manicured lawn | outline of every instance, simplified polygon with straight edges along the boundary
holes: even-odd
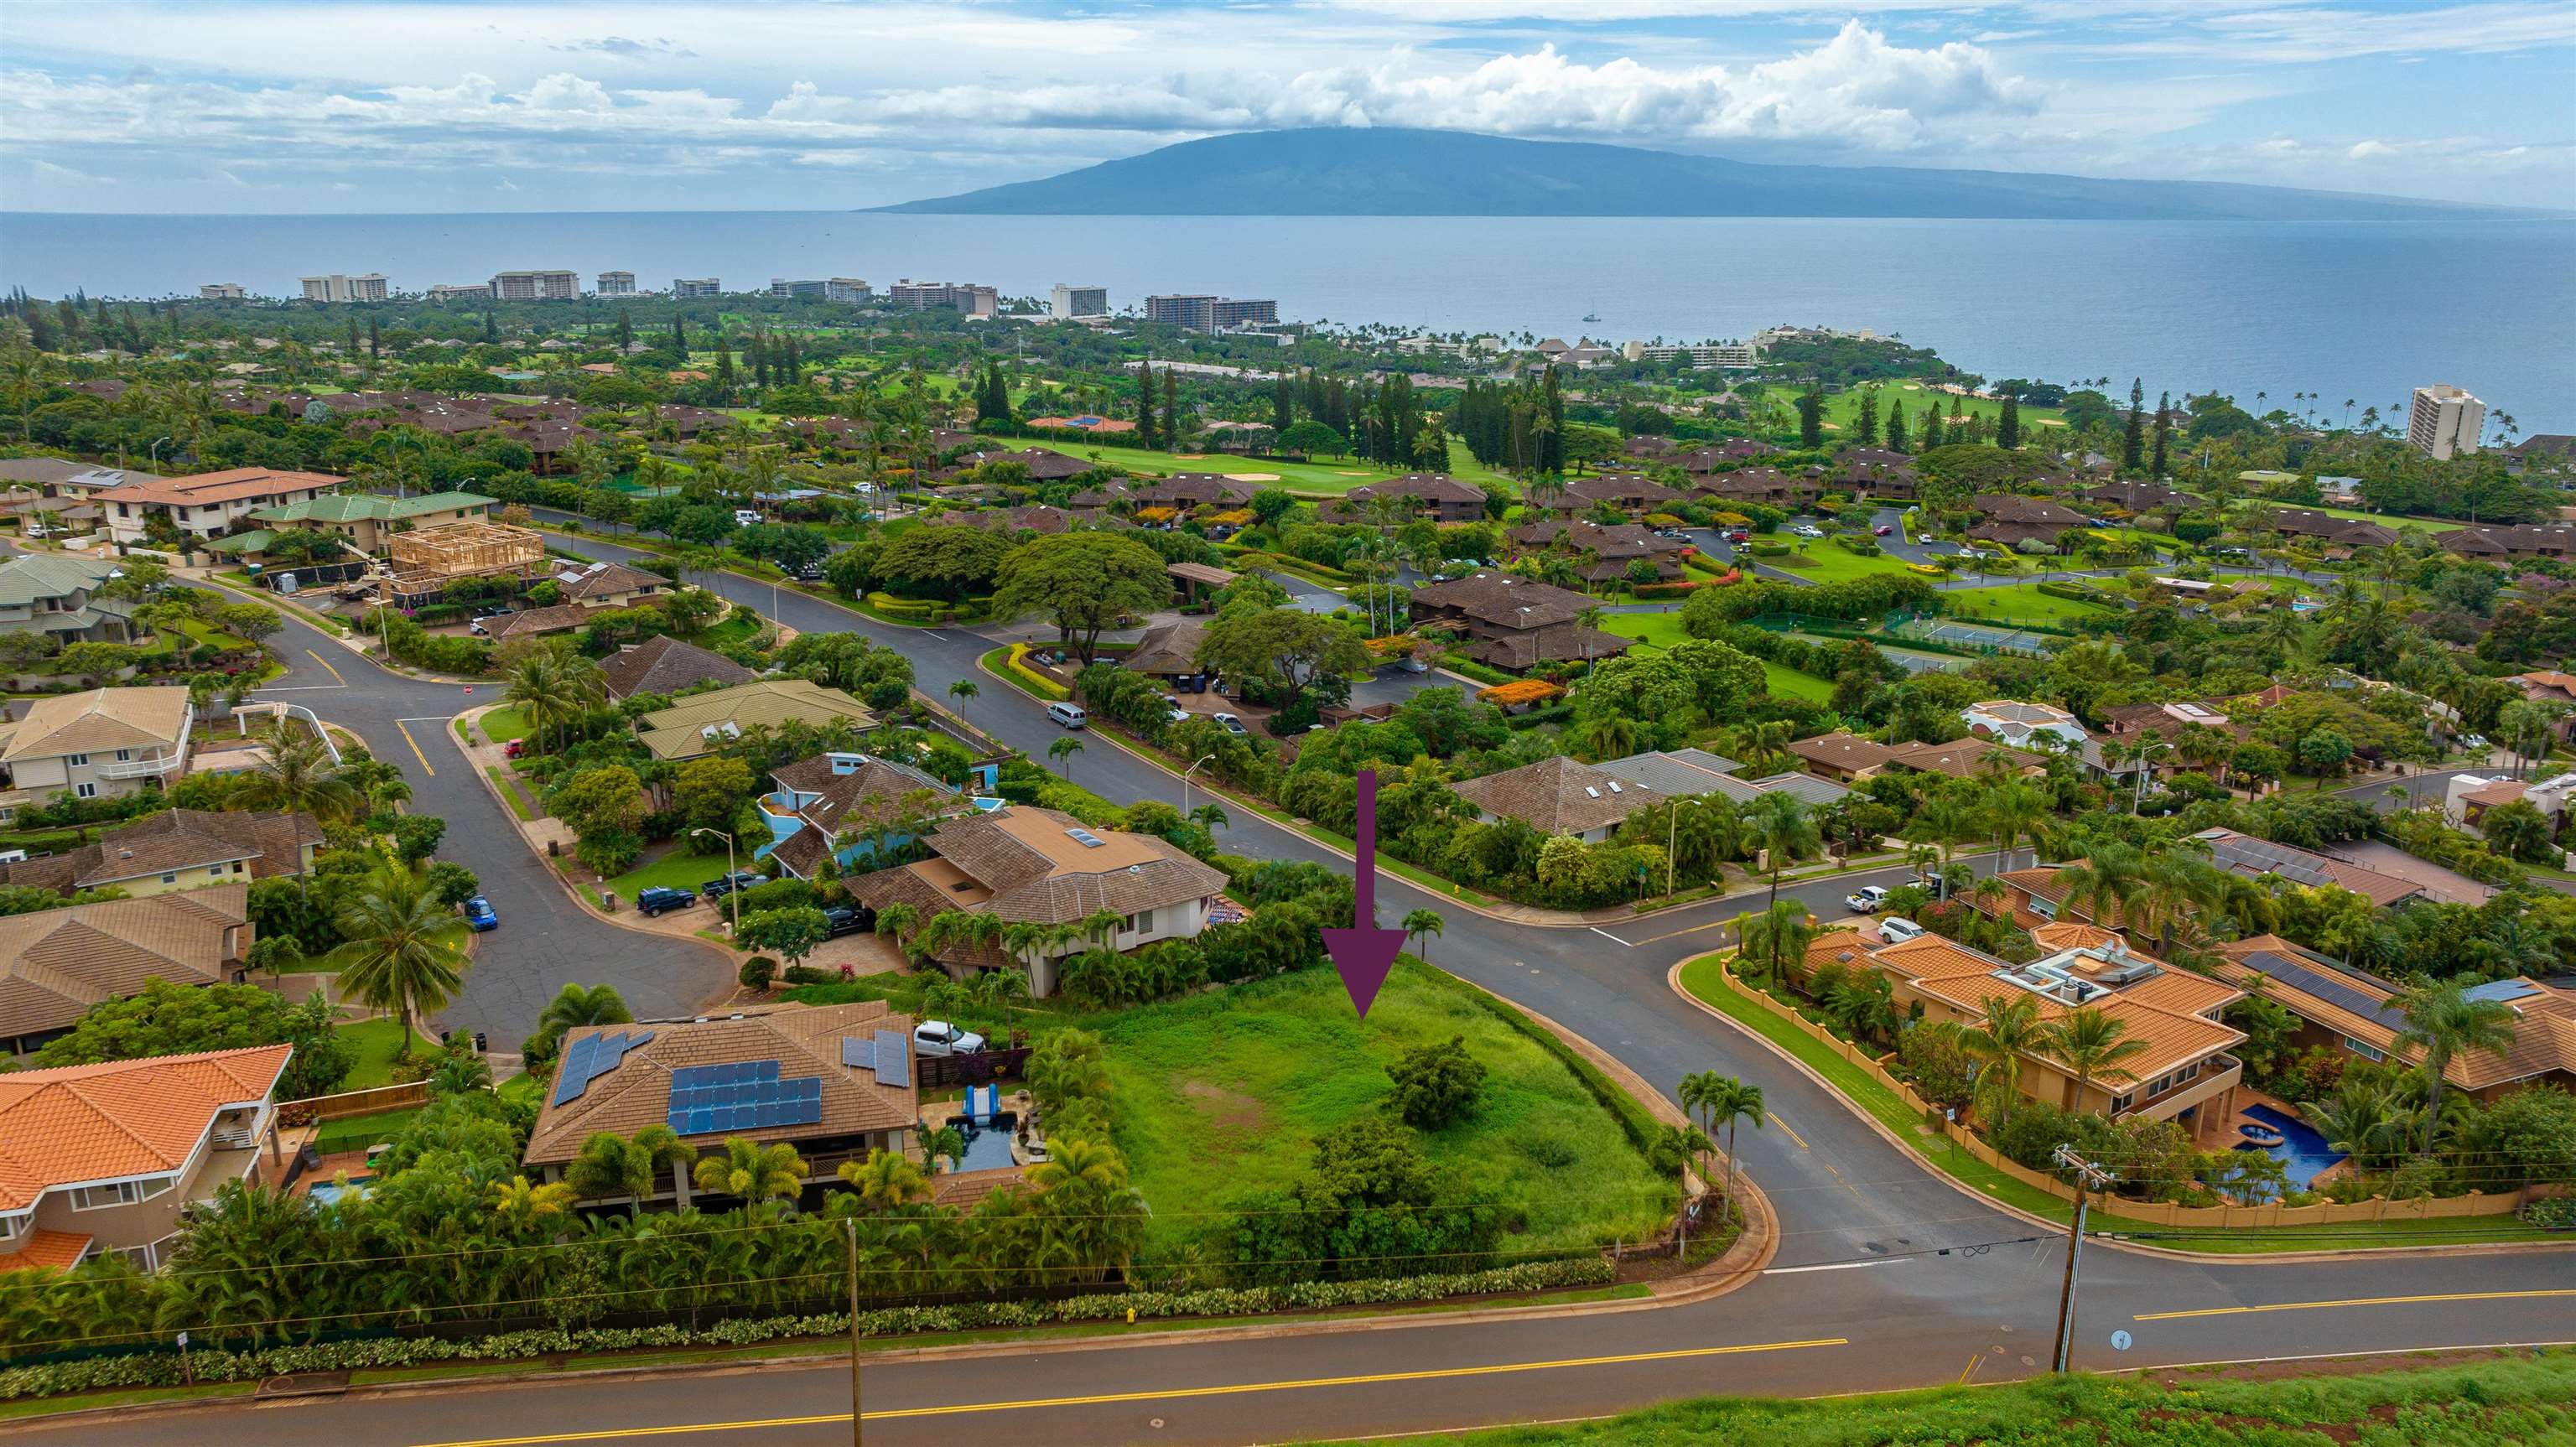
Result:
[[[727,855],[719,848],[711,854],[675,850],[607,882],[607,887],[630,903],[642,889],[653,887],[696,889],[706,881],[723,875],[727,869]],[[748,855],[737,855],[738,864],[748,864]]]
[[[2443,1366],[2401,1363],[2379,1372],[2237,1379],[2222,1370],[2173,1378],[2083,1375],[1819,1400],[1716,1397],[1670,1402],[1628,1414],[1562,1425],[1518,1426],[1463,1434],[1395,1439],[1395,1447],[1692,1447],[1720,1443],[1760,1443],[1767,1447],[1836,1447],[1866,1443],[1977,1443],[1992,1447],[2258,1447],[2279,1443],[2368,1442],[2380,1447],[2445,1447],[2449,1444],[2566,1441],[2576,1428],[2576,1357],[2562,1351],[2492,1356]]]
[[[480,718],[479,728],[487,738],[498,744],[526,737],[531,730],[523,713],[515,704],[494,709]]]
[[[498,788],[514,815],[523,822],[532,821],[540,816],[541,810],[531,799],[522,783],[516,776],[504,773],[498,765],[485,765],[485,772]]]
[[[1834,540],[1807,540],[1805,551],[1770,557],[1742,557],[1741,562],[1778,568],[1813,583],[1828,583],[1881,574],[1905,574],[1908,566],[1904,560],[1883,552],[1875,556],[1862,556],[1851,553]]]
[[[1505,1251],[1574,1247],[1649,1232],[1669,1209],[1671,1188],[1629,1144],[1618,1123],[1562,1062],[1497,1018],[1457,981],[1408,960],[1401,961],[1363,1023],[1354,1014],[1337,975],[1323,968],[1131,1010],[1099,1021],[1111,1067],[1113,1131],[1165,1239],[1180,1240],[1221,1222],[1195,1213],[1220,1211],[1246,1191],[1285,1186],[1307,1169],[1312,1137],[1346,1121],[1375,1116],[1392,1086],[1383,1070],[1409,1048],[1461,1037],[1488,1074],[1475,1116],[1425,1138],[1428,1153],[1468,1185],[1492,1191],[1525,1230],[1506,1239]]]
[[[1275,474],[1281,487],[1300,493],[1341,495],[1351,488],[1395,475],[1357,459],[1328,459],[1298,462],[1213,453],[1195,457],[1079,439],[1037,441],[1030,444],[1081,459],[1098,461],[1146,475],[1163,476],[1186,471],[1250,474]],[[1475,460],[1462,443],[1452,439],[1449,473],[1463,481],[1479,484],[1509,480]]]
[[[1678,612],[1605,615],[1604,630],[1658,648],[1666,648],[1688,640]],[[1767,685],[1773,694],[1822,702],[1831,696],[1831,683],[1826,679],[1763,659]]]
[[[702,631],[693,641],[700,646],[718,651],[731,644],[747,644],[759,633],[764,624],[763,619],[753,610],[737,608],[722,621]]]
[[[2112,616],[2114,609],[2041,593],[2035,583],[2022,583],[1960,590],[1943,594],[1947,613],[1964,620],[2031,621],[2053,623]]]
[[[1880,420],[1883,427],[1890,404],[1902,402],[1909,440],[1919,440],[1922,434],[1921,419],[1930,400],[1938,398],[1946,427],[1953,399],[1949,394],[1932,391],[1931,384],[1909,377],[1880,385]],[[1839,430],[1848,430],[1857,416],[1861,397],[1856,388],[1827,397],[1823,418]],[[2040,428],[2043,423],[2063,423],[2062,410],[2022,404],[2017,412],[2024,428]],[[2002,412],[1999,399],[1961,398],[1962,417],[1985,416],[1991,424]]]
[[[373,1088],[392,1083],[391,1068],[401,1049],[403,1033],[398,1023],[388,1017],[345,1023],[338,1027],[338,1036],[350,1045],[356,1055],[350,1073],[341,1086],[343,1091]]]
[[[419,1114],[419,1108],[407,1108],[329,1120],[319,1125],[315,1139],[315,1149],[323,1154],[360,1150],[393,1139]]]

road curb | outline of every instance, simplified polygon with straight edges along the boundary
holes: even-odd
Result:
[[[1675,963],[1666,974],[1668,986],[1677,997],[1753,1041],[1805,1076],[1857,1119],[1897,1149],[1928,1176],[1982,1206],[2052,1233],[2065,1230],[2065,1223],[2051,1221],[1975,1190],[1931,1164],[1919,1149],[1907,1143],[1803,1061],[1773,1041],[1691,994],[1681,983],[1682,970],[1708,955],[1699,955]],[[2095,1233],[2088,1240],[2125,1252],[2206,1266],[2260,1266],[2342,1261],[2380,1257],[2430,1257],[2570,1251],[2571,1242],[2500,1242],[2421,1247],[2382,1247],[2274,1253],[2257,1256],[2191,1252],[2137,1242],[2115,1234]]]

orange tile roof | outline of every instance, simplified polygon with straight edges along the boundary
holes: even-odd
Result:
[[[2134,984],[2113,989],[2088,1005],[2128,1025],[2125,1037],[2148,1047],[2123,1068],[2141,1080],[2170,1068],[2199,1060],[2244,1040],[2243,1034],[2204,1015],[2242,997],[2242,992],[2223,983],[2168,968]],[[1928,935],[1877,950],[1870,956],[1879,968],[1899,976],[1919,992],[1945,1000],[1972,1014],[1982,1012],[1987,997],[2012,998],[2021,987],[1993,978],[1997,971],[2015,967],[1937,935]],[[2029,991],[2043,1021],[2056,1021],[2072,1011],[2066,1003]],[[2092,973],[2080,959],[2069,966],[2078,975]]]
[[[348,481],[335,475],[247,467],[172,478],[118,491],[116,502],[192,506],[246,500],[308,490],[328,490]]]
[[[0,1210],[21,1210],[55,1187],[175,1171],[196,1150],[220,1109],[267,1098],[292,1053],[292,1045],[279,1045],[0,1074]]]
[[[17,1250],[0,1254],[0,1272],[35,1269],[68,1269],[78,1263],[87,1252],[94,1238],[89,1235],[41,1228],[30,1234]]]
[[[2272,934],[2223,943],[2217,975],[2231,984],[2249,984],[2256,973],[2265,975],[2264,995],[2298,1016],[2402,1061],[2420,1060],[2420,1051],[2396,1044],[2396,1030],[2384,1019],[2366,1015],[2306,991],[2288,979],[2262,970],[2255,959],[2264,952],[2279,956],[2370,1001],[2393,1004],[2400,993],[2374,977],[2337,966]],[[2503,1056],[2477,1051],[2454,1056],[2444,1069],[2444,1079],[2458,1089],[2474,1090],[2554,1073],[2576,1075],[2576,992],[2526,979],[2534,992],[2509,1003],[2514,1011],[2513,1042]]]

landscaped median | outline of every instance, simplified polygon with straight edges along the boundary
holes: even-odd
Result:
[[[1678,993],[1769,1043],[1836,1091],[1848,1106],[1957,1184],[2015,1212],[2063,1225],[2073,1212],[2073,1189],[1996,1154],[1963,1126],[1939,1118],[1927,1103],[1880,1067],[1872,1055],[1739,981],[1726,968],[1727,953],[1711,953],[1676,965],[1668,979]],[[2351,1205],[2186,1207],[2164,1202],[2115,1201],[2113,1210],[2098,1203],[2087,1221],[2096,1231],[2172,1251],[2217,1255],[2407,1248],[2562,1239],[2508,1214],[2520,1193],[2393,1201],[2379,1199]]]

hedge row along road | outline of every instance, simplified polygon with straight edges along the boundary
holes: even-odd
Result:
[[[1584,1035],[1669,1093],[1692,1070],[1717,1069],[1763,1086],[1771,1119],[1738,1135],[1745,1165],[1779,1210],[1784,1240],[1769,1273],[1741,1291],[1695,1304],[1610,1303],[1556,1319],[1446,1320],[1436,1315],[1301,1330],[1097,1339],[991,1353],[884,1357],[867,1372],[870,1441],[931,1444],[998,1432],[1022,1447],[1118,1441],[1232,1445],[1596,1416],[1692,1393],[1822,1394],[2022,1377],[2046,1370],[2064,1261],[2064,1239],[1956,1190],[1758,1042],[1674,998],[1664,976],[1743,906],[1719,901],[1602,930],[1499,924],[1381,874],[1386,917],[1428,904],[1448,919],[1432,961]],[[2086,1250],[2075,1364],[2092,1369],[2576,1338],[2575,1248],[2324,1259],[2182,1261],[2093,1243]],[[226,1405],[120,1420],[117,1439],[141,1447],[218,1442],[293,1447],[363,1441],[412,1447],[591,1442],[649,1429],[672,1441],[804,1445],[848,1441],[846,1366],[828,1361],[743,1373],[458,1387],[389,1404],[354,1397],[250,1408]],[[989,684],[962,709],[977,726],[1040,757],[1055,733],[1032,698],[979,677],[978,658],[993,645],[969,630],[886,628],[812,596],[783,594],[784,621],[801,630],[852,630],[905,651],[932,698],[961,678]],[[594,976],[597,965],[646,942],[592,921],[588,948],[520,959],[507,920],[477,969],[528,975],[528,989]],[[1084,784],[1111,799],[1179,801],[1179,780],[1118,748],[1096,748],[1083,758]],[[1255,857],[1348,862],[1241,809],[1225,847]],[[1876,871],[1788,887],[1828,918],[1855,883],[1890,882],[1902,871]],[[98,1441],[96,1422],[25,1428],[24,1441],[68,1444]],[[438,801],[455,822],[479,806],[505,835],[508,823],[477,782],[471,795]],[[766,609],[768,585],[725,575],[712,584],[730,599]],[[554,538],[556,545],[593,559],[637,556],[598,538]],[[373,746],[409,762],[409,749],[358,720]],[[330,654],[354,684],[373,671]]]

